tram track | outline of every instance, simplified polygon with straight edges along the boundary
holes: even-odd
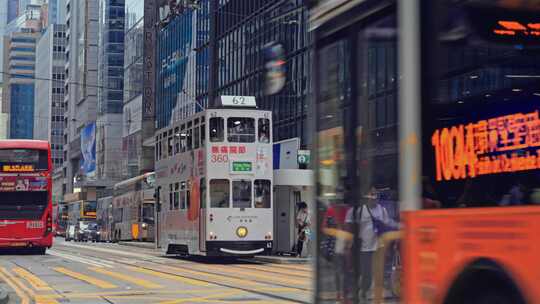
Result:
[[[281,272],[274,272],[264,269],[255,269],[241,266],[260,266],[264,265],[256,262],[249,264],[241,264],[237,265],[227,264],[222,265],[197,263],[189,260],[182,260],[173,258],[154,256],[146,253],[135,259],[131,258],[125,259],[117,257],[121,255],[119,251],[116,259],[89,246],[79,245],[68,250],[69,246],[56,247],[54,250],[70,254],[74,254],[81,258],[87,256],[88,258],[97,259],[102,262],[109,262],[128,267],[135,267],[144,270],[196,281],[268,297],[276,300],[289,301],[299,303],[311,303],[299,299],[277,294],[276,291],[285,289],[295,293],[311,293],[311,288],[300,286],[292,286],[290,282],[297,279],[306,279],[308,275],[298,276],[298,270],[294,270],[290,275],[287,275],[289,283],[284,283],[274,280],[272,276],[281,275],[286,275]],[[81,247],[89,248],[82,255],[75,249]],[[257,276],[253,273],[241,274],[241,270],[258,271]],[[104,249],[107,250],[117,251],[117,249]],[[265,275],[270,280],[264,280]],[[209,269],[215,266],[215,270]],[[227,269],[229,265],[231,266],[229,270]]]

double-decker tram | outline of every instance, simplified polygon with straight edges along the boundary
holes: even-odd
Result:
[[[29,249],[39,254],[45,254],[47,248],[51,248],[53,241],[53,215],[51,190],[52,186],[51,173],[52,168],[50,147],[48,142],[32,140],[0,140],[0,249],[11,248]]]
[[[315,128],[318,206],[316,303],[380,303],[384,301],[411,303],[540,303],[538,225],[540,218],[540,1],[427,0],[389,1],[373,0],[338,0],[333,1],[312,1],[310,26],[315,39]]]
[[[118,183],[114,187],[112,206],[112,223],[108,226],[113,231],[107,234],[112,234],[112,241],[153,241],[155,237],[155,223],[154,219],[155,213],[155,201],[154,197],[155,191],[155,175],[153,171]],[[106,217],[107,212],[103,213]]]
[[[215,256],[250,256],[270,253],[273,245],[273,217],[272,194],[273,172],[272,163],[271,112],[257,109],[254,97],[242,97],[222,96],[223,107],[203,111],[181,121],[176,122],[156,136],[156,172],[159,218],[159,244],[168,254],[185,254]]]

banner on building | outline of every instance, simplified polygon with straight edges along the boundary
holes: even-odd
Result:
[[[81,151],[83,156],[82,169],[83,173],[87,179],[91,179],[95,178],[96,170],[96,126],[95,122],[89,124],[82,130],[81,137]]]

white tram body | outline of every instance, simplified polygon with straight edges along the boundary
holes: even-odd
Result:
[[[224,108],[205,110],[158,133],[156,137],[156,185],[160,203],[159,211],[159,245],[169,254],[187,254],[213,256],[251,256],[271,253],[273,244],[273,207],[272,203],[273,165],[271,131],[271,112],[254,109],[231,109]]]

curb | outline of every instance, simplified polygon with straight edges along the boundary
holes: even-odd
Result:
[[[308,258],[284,258],[272,256],[257,256],[252,259],[255,261],[267,263],[280,264],[310,264],[314,261],[313,260]]]
[[[1,286],[0,287],[0,304],[7,304],[9,301],[9,295],[7,291]]]

